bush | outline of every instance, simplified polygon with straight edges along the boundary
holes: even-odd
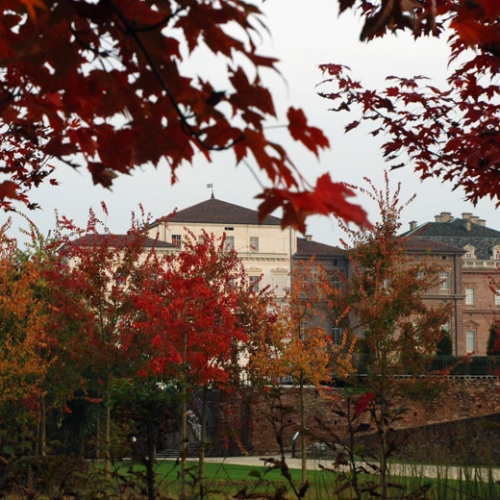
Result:
[[[449,332],[445,330],[442,330],[442,335],[443,335],[436,347],[436,353],[439,355],[451,356],[452,354],[452,348],[453,348],[451,336]]]
[[[487,354],[492,355],[500,355],[500,322],[497,320],[495,320],[490,327],[489,332],[489,336],[487,346]]]

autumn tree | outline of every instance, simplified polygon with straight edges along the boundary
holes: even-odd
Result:
[[[48,418],[50,412],[63,412],[68,401],[79,386],[80,374],[75,368],[70,355],[72,338],[81,326],[78,317],[73,317],[69,320],[63,320],[57,306],[56,291],[52,288],[53,283],[51,277],[57,267],[59,246],[60,242],[55,238],[42,234],[35,224],[28,217],[23,216],[26,225],[18,230],[28,238],[23,248],[16,248],[16,258],[20,269],[31,267],[37,270],[38,279],[31,284],[31,292],[36,299],[39,307],[45,318],[44,326],[45,340],[36,346],[38,355],[46,365],[46,373],[39,383],[38,399],[34,406],[38,413],[38,434],[36,440],[35,456],[45,456],[48,450],[47,445],[47,429],[49,425]]]
[[[381,471],[380,496],[387,499],[388,489],[387,477],[389,466],[387,460],[392,450],[391,433],[394,424],[403,416],[409,399],[432,395],[432,388],[438,389],[439,377],[435,383],[421,376],[431,373],[431,363],[442,335],[442,325],[448,322],[451,311],[449,304],[441,304],[434,307],[425,302],[425,294],[439,284],[439,268],[422,260],[413,263],[407,253],[405,239],[398,237],[401,210],[405,207],[399,202],[399,188],[391,195],[386,175],[386,189],[379,191],[366,179],[370,187],[359,190],[377,202],[380,212],[380,221],[376,223],[373,232],[349,232],[352,247],[349,251],[352,271],[340,303],[349,306],[350,313],[345,319],[344,326],[350,337],[358,337],[357,350],[362,365],[361,378],[349,377],[350,382],[357,389],[348,399],[354,407],[353,415],[355,419],[366,413],[369,417],[368,428],[378,435],[379,449],[378,457]]]
[[[497,103],[500,90],[496,79],[500,66],[500,33],[497,26],[500,15],[500,4],[495,0],[479,0],[455,2],[435,1],[408,2],[399,0],[382,1],[380,7],[366,0],[339,0],[340,12],[359,6],[366,19],[360,39],[367,40],[401,30],[411,30],[415,38],[430,35],[446,37],[449,41],[450,50],[449,61],[450,73],[444,85],[434,83],[424,76],[409,78],[388,75],[386,87],[380,90],[364,88],[347,67],[336,64],[327,64],[322,67],[327,79],[321,95],[333,101],[333,111],[348,112],[351,118],[344,130],[349,131],[357,128],[363,121],[370,125],[372,136],[384,137],[381,147],[383,156],[392,168],[412,168],[424,179],[432,177],[450,182],[453,188],[462,187],[468,200],[475,204],[480,198],[488,197],[499,203],[500,195],[498,187],[500,152],[498,133],[500,117]]]
[[[300,262],[292,272],[290,290],[281,307],[279,318],[266,338],[262,339],[261,350],[256,355],[254,362],[265,380],[277,386],[286,381],[297,387],[299,396],[299,439],[302,464],[302,485],[307,483],[307,448],[309,437],[306,415],[305,386],[312,385],[323,394],[323,385],[332,381],[334,376],[345,377],[348,372],[352,370],[351,361],[351,350],[347,345],[335,346],[328,332],[330,324],[330,311],[333,303],[337,298],[338,291],[332,282],[330,273],[312,259],[307,262]]]
[[[39,270],[30,262],[23,262],[18,257],[16,241],[9,238],[6,234],[7,225],[0,227],[0,289],[1,301],[0,312],[1,354],[0,401],[21,399],[36,391],[40,380],[45,375],[47,368],[37,348],[46,342],[45,317],[45,311],[42,304],[38,302],[34,289],[34,285],[40,278]]]
[[[0,121],[3,132],[0,152],[3,159],[1,171],[9,177],[0,184],[0,199],[7,207],[13,198],[30,203],[26,190],[43,182],[61,162],[76,168],[83,164],[98,184],[109,187],[117,174],[129,174],[138,166],[167,163],[175,183],[180,165],[193,162],[198,151],[210,161],[216,151],[233,150],[236,163],[249,162],[267,174],[271,185],[261,193],[260,214],[262,218],[281,205],[284,211],[283,224],[303,229],[307,213],[334,214],[360,224],[367,224],[366,212],[347,200],[354,194],[346,185],[333,182],[327,173],[311,186],[300,173],[282,145],[271,140],[265,125],[278,117],[272,96],[262,79],[263,71],[275,71],[276,59],[259,53],[258,38],[265,29],[262,12],[256,4],[239,0],[208,2],[200,0],[170,1],[113,0],[91,1],[4,0],[0,13],[0,65],[3,77],[0,86]],[[291,137],[316,155],[329,146],[328,140],[319,129],[309,124],[302,110],[290,107],[286,114],[286,125]],[[192,56],[201,53],[213,62],[207,74],[191,75],[188,66]],[[51,176],[50,182],[57,183],[57,176]],[[221,89],[220,76],[225,77]]]
[[[153,276],[150,264],[154,258],[154,240],[147,240],[140,223],[133,218],[131,230],[125,235],[111,235],[94,212],[90,211],[87,227],[81,228],[63,217],[58,220],[59,240],[62,244],[58,254],[57,266],[53,268],[50,277],[55,306],[58,310],[58,328],[63,329],[76,322],[81,326],[66,347],[70,349],[73,364],[80,370],[80,388],[88,399],[101,404],[104,414],[104,424],[99,438],[108,471],[111,451],[111,388],[114,378],[136,375],[146,354],[146,338],[126,336],[128,324],[137,318],[138,312],[132,299],[133,294],[147,287]]]
[[[143,319],[134,323],[134,328],[146,333],[154,350],[143,373],[152,373],[177,385],[181,401],[182,437],[182,498],[187,495],[188,414],[189,399],[195,390],[202,391],[201,442],[199,474],[201,493],[204,461],[207,393],[209,387],[226,387],[239,361],[239,345],[245,342],[247,338],[240,314],[241,286],[250,287],[250,282],[235,251],[227,248],[224,239],[216,240],[213,235],[203,233],[198,240],[193,233],[183,245],[183,250],[165,256],[157,270],[158,274],[148,289],[140,291],[135,298],[136,307],[144,312]]]
[[[36,261],[27,259],[19,252],[16,241],[9,238],[6,233],[9,221],[0,228],[0,420],[1,424],[0,441],[1,450],[0,486],[2,490],[9,485],[16,484],[21,489],[28,485],[23,477],[18,477],[14,471],[19,467],[32,473],[29,457],[34,455],[38,457],[43,454],[45,443],[41,418],[42,403],[47,391],[47,381],[53,360],[45,354],[50,349],[51,335],[49,328],[49,303],[37,292],[44,277]]]

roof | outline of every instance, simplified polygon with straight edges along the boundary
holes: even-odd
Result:
[[[303,238],[297,238],[297,251],[295,256],[313,256],[311,255],[321,256],[342,257],[346,255],[346,251],[337,246],[332,246]]]
[[[433,237],[460,238],[500,238],[500,231],[495,230],[468,220],[459,218],[453,218],[446,222],[428,222],[421,225],[416,228],[405,233],[401,236],[415,236],[428,238]],[[467,227],[467,223],[470,223],[470,231]]]
[[[482,259],[486,260],[491,258],[492,248],[500,244],[500,231],[495,230],[474,222],[470,220],[458,218],[452,218],[445,222],[427,222],[414,229],[402,234],[409,239],[422,238],[462,249],[469,245],[475,248],[475,255],[478,259]]]
[[[408,236],[404,241],[404,245],[407,252],[412,253],[420,253],[424,254],[429,253],[452,254],[462,254],[466,252],[461,248],[456,247],[434,240],[417,237],[413,238]]]
[[[262,222],[259,221],[258,212],[250,209],[216,199],[212,198],[182,210],[177,211],[172,217],[168,217],[169,222],[183,223],[220,224],[264,225],[281,226],[281,219],[274,216],[266,216]],[[153,226],[158,225],[158,221],[153,224]]]
[[[123,247],[135,240],[136,236],[132,234],[89,234],[71,241],[63,246],[79,246],[83,247],[98,246],[102,243],[105,243],[111,247]],[[147,237],[144,241],[144,246],[148,248],[150,247],[161,248],[176,248],[174,244]]]

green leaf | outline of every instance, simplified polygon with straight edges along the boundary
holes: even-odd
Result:
[[[3,453],[10,455],[14,455],[15,454],[15,450],[13,446],[11,445],[7,445],[2,448]]]

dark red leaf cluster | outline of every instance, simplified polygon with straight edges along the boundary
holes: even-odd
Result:
[[[236,162],[253,159],[269,178],[276,189],[274,199],[280,205],[289,203],[280,193],[299,192],[306,199],[323,195],[309,190],[283,147],[269,140],[265,128],[266,120],[277,118],[273,98],[259,76],[263,69],[275,70],[276,59],[260,54],[254,38],[262,27],[262,16],[258,6],[241,0],[202,1],[128,0],[3,0],[0,12],[0,127],[2,131],[0,171],[12,180],[0,185],[0,202],[7,206],[10,199],[28,200],[26,191],[40,183],[54,169],[47,164],[47,158],[55,158],[75,168],[81,166],[90,170],[94,183],[109,187],[117,175],[131,173],[137,166],[169,164],[175,183],[177,167],[192,162],[199,151],[210,161],[215,151],[234,149]],[[315,154],[329,146],[327,138],[319,129],[308,125],[302,110],[290,109],[288,114],[290,135]],[[196,49],[216,57],[228,79],[228,89],[216,88],[207,75],[191,76],[185,64]],[[359,209],[351,214],[339,198],[341,211],[334,213],[362,225],[367,223],[365,213]],[[313,206],[286,219],[299,227],[304,227],[304,214],[316,211]],[[327,199],[318,202],[335,209]],[[265,205],[260,207],[262,218],[267,214]]]
[[[475,0],[464,2],[448,2],[437,0],[425,0],[415,3],[404,0],[385,0],[375,14],[371,3],[362,0],[358,2],[340,2],[341,10],[359,5],[367,17],[364,32],[367,38],[383,35],[389,29],[395,30],[411,28],[416,38],[427,33],[430,19],[435,27],[432,32],[438,36],[447,21],[451,30],[450,47],[450,62],[459,59],[464,61],[450,75],[446,85],[440,88],[421,76],[410,78],[387,77],[387,88],[380,90],[363,88],[351,75],[347,67],[334,64],[325,65],[321,68],[326,76],[322,96],[335,102],[332,111],[348,111],[357,114],[345,128],[346,132],[353,130],[363,121],[374,125],[371,134],[387,137],[381,145],[383,155],[393,169],[408,165],[416,170],[422,179],[436,177],[452,183],[453,188],[462,187],[468,199],[474,204],[484,197],[488,197],[500,204],[500,137],[499,133],[500,113],[498,105],[500,90],[496,80],[500,67],[500,3],[495,0]],[[404,6],[411,9],[403,15],[412,17],[412,24],[402,23],[398,17]],[[470,48],[476,49],[474,53],[466,51]]]

